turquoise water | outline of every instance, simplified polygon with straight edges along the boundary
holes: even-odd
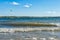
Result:
[[[52,23],[50,22],[55,23],[59,23],[60,21],[60,17],[18,17],[12,18],[2,17],[4,18],[0,18],[0,22],[6,22],[4,21],[9,22],[9,21],[18,22],[45,22]]]
[[[1,18],[0,19],[0,24],[4,24],[5,22],[5,24],[9,23],[13,23],[26,22],[34,22],[37,23],[35,22],[40,23],[54,23],[58,24],[56,23],[60,24],[60,17],[17,17],[11,18],[7,17],[3,17]],[[5,28],[3,27],[8,28],[13,28],[13,26],[1,25],[0,26],[1,28]],[[20,27],[21,27],[21,26],[20,25]]]

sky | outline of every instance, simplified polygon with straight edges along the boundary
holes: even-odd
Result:
[[[60,0],[0,0],[0,16],[60,16]]]

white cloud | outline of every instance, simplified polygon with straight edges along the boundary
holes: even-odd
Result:
[[[11,2],[12,5],[16,5],[16,6],[20,4],[17,2]]]
[[[33,5],[31,4],[25,4],[24,7],[29,8]]]
[[[24,7],[29,8],[31,6],[27,5],[24,5]]]
[[[47,13],[51,14],[55,14],[57,12],[55,11],[47,11]]]

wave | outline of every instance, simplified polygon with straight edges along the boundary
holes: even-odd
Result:
[[[49,24],[57,25],[59,28],[60,24],[60,23],[51,23]]]
[[[15,23],[12,22],[10,23],[0,23],[0,25],[11,26],[17,27],[18,26],[29,26],[27,27],[32,26],[37,26],[35,27],[40,26],[38,27],[45,26],[52,27],[56,27],[57,24],[53,23],[44,23],[32,22],[15,22],[17,23],[13,22]]]
[[[37,31],[46,30],[44,31],[51,30],[60,30],[60,28],[56,27],[49,27],[51,28],[47,27],[46,28],[42,27],[38,28],[40,27],[36,28],[0,28],[0,32],[23,32],[27,31],[25,32],[33,31]]]

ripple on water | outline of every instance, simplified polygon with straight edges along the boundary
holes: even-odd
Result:
[[[40,39],[40,38],[44,38],[49,39],[51,37],[55,38],[59,38],[57,35],[57,37],[54,35],[48,33],[50,32],[42,31],[43,32],[37,31],[32,31],[30,32],[22,32],[10,33],[0,33],[0,39],[2,39],[6,40],[4,39],[9,40],[7,39],[11,40],[10,39],[16,40],[15,39],[19,40],[17,39],[24,39],[22,40],[27,39],[25,40],[30,39],[31,39],[31,40],[35,38]]]

